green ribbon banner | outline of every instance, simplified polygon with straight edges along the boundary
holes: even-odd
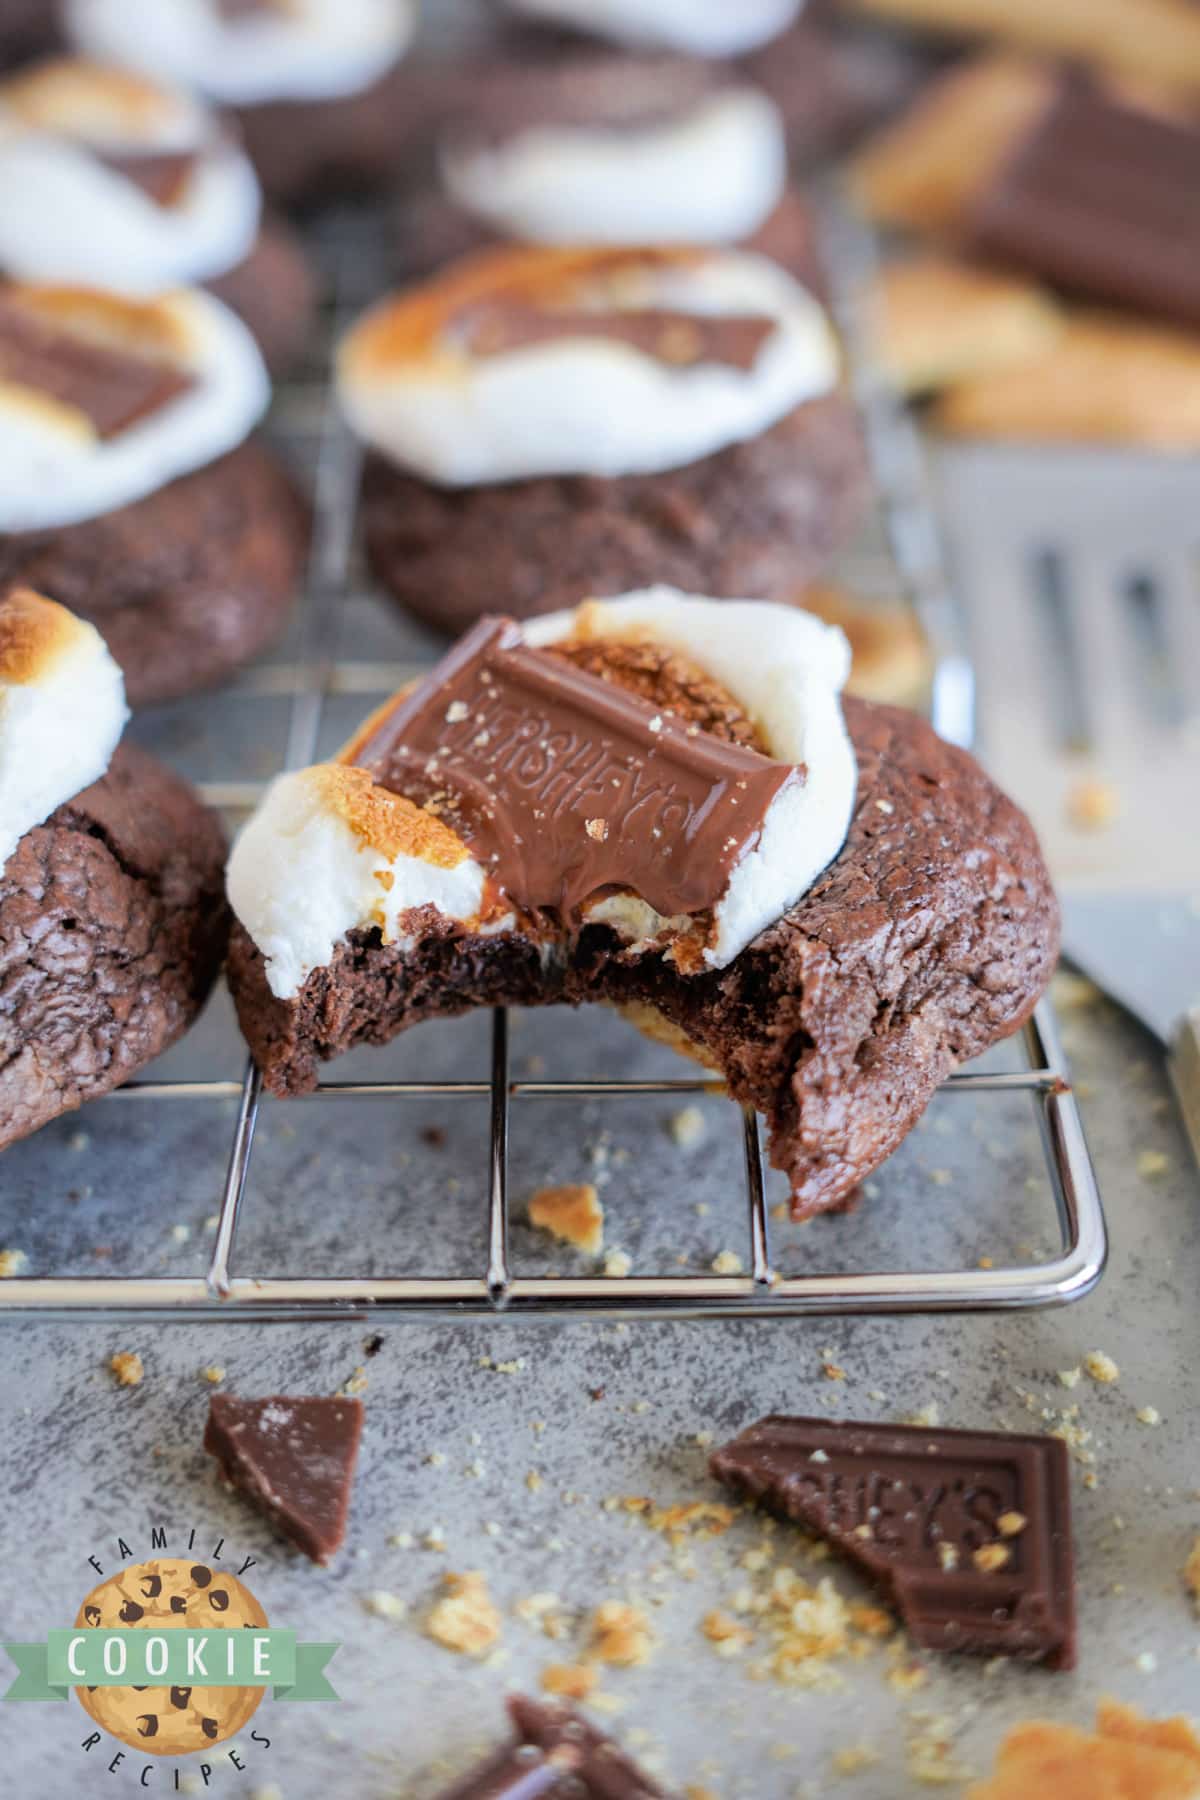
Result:
[[[18,1668],[18,1675],[2,1698],[7,1701],[48,1701],[65,1699],[72,1686],[105,1687],[139,1686],[271,1687],[277,1701],[336,1701],[337,1694],[323,1672],[340,1645],[297,1643],[295,1631],[286,1628],[184,1629],[55,1629],[42,1644],[6,1643],[4,1649]]]

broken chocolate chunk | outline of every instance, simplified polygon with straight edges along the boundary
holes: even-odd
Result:
[[[1069,83],[976,202],[967,225],[972,248],[981,254],[1030,271],[1071,292],[1138,309],[1192,327],[1200,326],[1200,130],[1191,122],[1160,117],[1077,83]]]
[[[244,1400],[223,1394],[211,1397],[203,1448],[218,1459],[226,1479],[264,1512],[297,1547],[318,1564],[327,1563],[344,1539],[348,1505],[362,1426],[362,1403],[353,1398],[290,1397]]]
[[[825,1540],[868,1574],[899,1613],[913,1641],[925,1649],[1011,1656],[1065,1670],[1075,1661],[1074,1564],[1066,1446],[1052,1437],[843,1422],[777,1415],[764,1418],[711,1456],[710,1469],[719,1481]]]
[[[441,1800],[668,1800],[664,1790],[651,1781],[614,1744],[574,1710],[557,1704],[543,1704],[515,1695],[507,1703],[516,1734],[515,1739],[445,1793]]]
[[[107,344],[65,326],[34,303],[14,297],[8,289],[0,290],[0,381],[33,392],[83,415],[101,440],[113,439],[180,397],[194,384],[186,370],[158,359]]]

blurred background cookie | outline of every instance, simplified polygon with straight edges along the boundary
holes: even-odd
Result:
[[[156,0],[151,8],[130,7],[125,0],[65,0],[64,15],[69,38],[83,52],[195,91],[234,116],[268,195],[282,201],[310,201],[329,191],[381,181],[393,173],[417,134],[424,97],[420,78],[410,80],[404,61],[417,24],[416,0],[313,0],[301,9],[276,0]]]
[[[148,297],[191,284],[205,283],[247,321],[272,369],[295,359],[308,337],[314,319],[315,284],[297,237],[280,222],[261,220],[261,193],[252,165],[234,137],[203,104],[176,88],[82,58],[60,58],[30,66],[0,84],[0,184],[6,197],[0,216],[0,271],[20,279],[100,287],[122,294]]]
[[[962,379],[988,374],[1038,357],[1059,338],[1063,328],[1063,309],[1042,289],[1032,282],[943,256],[920,255],[889,261],[881,271],[874,307],[875,350],[891,383],[904,394],[923,394]]]
[[[819,584],[799,593],[796,603],[828,624],[841,628],[851,644],[852,662],[846,691],[867,700],[905,706],[920,706],[927,690],[931,669],[931,652],[911,607],[902,602],[868,599],[837,585]]]
[[[270,396],[265,369],[247,329],[211,295],[186,290],[154,300],[134,301],[86,290],[11,283],[0,286],[0,587],[18,583],[36,587],[97,624],[122,667],[134,706],[215,684],[262,649],[281,629],[299,577],[307,539],[307,510],[275,457],[249,437]]]
[[[362,498],[367,550],[380,580],[406,607],[451,632],[494,610],[523,617],[661,581],[736,597],[787,597],[817,572],[858,516],[865,472],[854,408],[838,391],[838,352],[828,319],[814,296],[765,259],[727,250],[565,251],[542,249],[485,252],[374,308],[351,332],[339,356],[339,393],[350,423],[371,449]]]

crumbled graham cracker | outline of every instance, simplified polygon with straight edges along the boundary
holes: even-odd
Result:
[[[226,1374],[225,1368],[219,1365],[211,1364],[201,1369],[200,1374],[203,1380],[213,1385],[217,1385],[224,1381]]]
[[[632,1268],[632,1259],[623,1249],[615,1248],[607,1252],[602,1271],[607,1278],[622,1279],[628,1277]]]
[[[1120,1373],[1119,1366],[1106,1352],[1094,1350],[1087,1353],[1083,1360],[1083,1366],[1086,1372],[1093,1380],[1102,1385],[1111,1385],[1119,1380]]]
[[[879,1753],[865,1746],[852,1746],[834,1752],[830,1762],[834,1772],[839,1775],[852,1775],[857,1774],[877,1765],[881,1759]]]
[[[711,1266],[713,1271],[720,1275],[735,1275],[743,1273],[743,1265],[741,1257],[734,1251],[726,1249],[719,1252],[713,1259]]]
[[[565,1185],[540,1189],[532,1197],[529,1204],[529,1217],[532,1224],[551,1233],[556,1239],[591,1255],[599,1254],[603,1246],[604,1211],[595,1186],[588,1183]]]
[[[994,1543],[981,1546],[973,1552],[972,1561],[975,1568],[979,1571],[985,1573],[997,1572],[1007,1566],[1011,1560],[1011,1552],[1006,1545]]]
[[[126,1387],[138,1386],[143,1380],[145,1371],[141,1356],[134,1352],[123,1351],[112,1354],[109,1361],[109,1367],[119,1386]]]
[[[27,1254],[19,1248],[7,1248],[0,1251],[0,1279],[14,1279],[24,1271],[28,1264]]]
[[[1112,825],[1120,811],[1120,797],[1115,787],[1109,782],[1094,778],[1077,781],[1067,794],[1066,809],[1068,822],[1075,828],[1082,831],[1104,831]]]
[[[1012,1510],[1001,1514],[997,1521],[997,1528],[1003,1538],[1019,1536],[1026,1528],[1028,1522],[1026,1517],[1018,1511]]]
[[[443,1578],[447,1594],[434,1605],[426,1621],[427,1634],[448,1649],[471,1656],[482,1656],[498,1642],[501,1634],[501,1617],[489,1594],[485,1577],[480,1571],[460,1573],[448,1572]]]
[[[670,1131],[675,1142],[681,1149],[688,1150],[695,1148],[704,1140],[707,1134],[707,1124],[702,1110],[697,1105],[688,1105],[673,1114],[670,1120]]]
[[[718,1654],[729,1657],[740,1654],[754,1642],[754,1633],[750,1628],[742,1624],[728,1613],[718,1609],[706,1613],[701,1625],[704,1635],[716,1646]]]
[[[623,1667],[640,1666],[649,1659],[653,1641],[647,1619],[640,1609],[626,1602],[608,1601],[597,1608],[591,1621],[591,1639],[588,1652],[589,1659]]]
[[[549,1664],[541,1673],[540,1682],[543,1690],[553,1695],[575,1701],[586,1701],[592,1694],[597,1684],[598,1676],[595,1667],[583,1664]]]

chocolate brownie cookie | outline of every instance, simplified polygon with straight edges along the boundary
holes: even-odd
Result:
[[[4,699],[0,755],[0,1148],[28,1134],[58,1115],[116,1087],[182,1035],[199,1011],[218,973],[229,926],[221,885],[226,842],[220,825],[185,782],[133,746],[114,746],[126,716],[119,672],[95,630],[43,597],[19,589],[0,598],[0,693]]]
[[[338,389],[352,424],[374,450],[366,466],[363,519],[368,554],[379,579],[405,607],[452,632],[492,608],[523,617],[660,579],[724,596],[786,597],[812,578],[854,524],[864,491],[865,463],[856,416],[837,388],[838,357],[829,322],[814,295],[764,258],[730,250],[572,252],[531,249],[485,252],[368,314],[341,348]]]
[[[128,506],[72,526],[0,536],[0,588],[16,582],[33,586],[96,623],[124,671],[130,704],[138,707],[216,685],[270,644],[281,630],[299,581],[307,542],[308,510],[287,474],[268,450],[252,442]]]
[[[244,439],[270,391],[260,357],[243,325],[211,296],[186,292],[143,304],[72,290],[9,285],[0,289],[0,444],[8,475],[0,491],[0,586],[22,581],[98,623],[124,670],[134,705],[169,698],[215,683],[256,654],[280,629],[300,575],[307,537],[307,509],[268,450]]]
[[[843,713],[858,772],[846,788],[842,712],[829,713],[849,660],[841,635],[792,610],[682,600],[657,590],[540,622],[532,634],[544,658],[515,685],[505,657],[472,633],[415,694],[375,717],[336,764],[285,779],[241,839],[229,871],[235,924],[229,967],[240,1022],[272,1093],[309,1091],[321,1061],[360,1043],[381,1043],[419,1021],[484,1005],[603,1001],[722,1072],[734,1098],[766,1116],[771,1161],[789,1177],[796,1217],[836,1207],[901,1141],[950,1069],[1021,1026],[1050,978],[1058,946],[1058,911],[1032,827],[967,754],[942,742],[918,716],[847,698]],[[685,720],[687,742],[699,741],[741,803],[706,844],[684,819],[710,819],[701,790],[688,786],[680,764],[654,761]],[[765,809],[755,784],[803,748],[809,822],[771,836],[772,808],[787,805],[787,782]],[[317,888],[338,856],[328,832],[335,818],[360,869],[365,897],[355,916],[323,907]],[[655,691],[638,660],[650,644],[689,658],[711,678],[728,671],[726,706],[690,679]],[[564,657],[593,676],[602,698],[572,689],[574,712],[545,666]],[[739,710],[755,729],[753,744],[727,742]],[[395,795],[425,795],[436,768],[435,814]],[[310,828],[324,862],[308,872],[303,847]],[[563,906],[541,910],[559,865]],[[597,664],[588,636],[625,651]],[[618,688],[643,735],[608,698]],[[482,817],[462,796],[489,793]],[[844,661],[819,672],[837,643]],[[595,878],[590,901],[567,902]]]
[[[761,435],[668,473],[617,477],[550,476],[493,487],[440,488],[392,467],[379,454],[369,457],[364,474],[362,521],[368,555],[377,578],[404,607],[451,635],[464,629],[490,604],[523,618],[569,606],[589,597],[619,594],[660,579],[684,590],[771,599],[788,596],[816,576],[852,528],[861,504],[866,475],[861,435],[849,402],[837,394],[798,407]]]

